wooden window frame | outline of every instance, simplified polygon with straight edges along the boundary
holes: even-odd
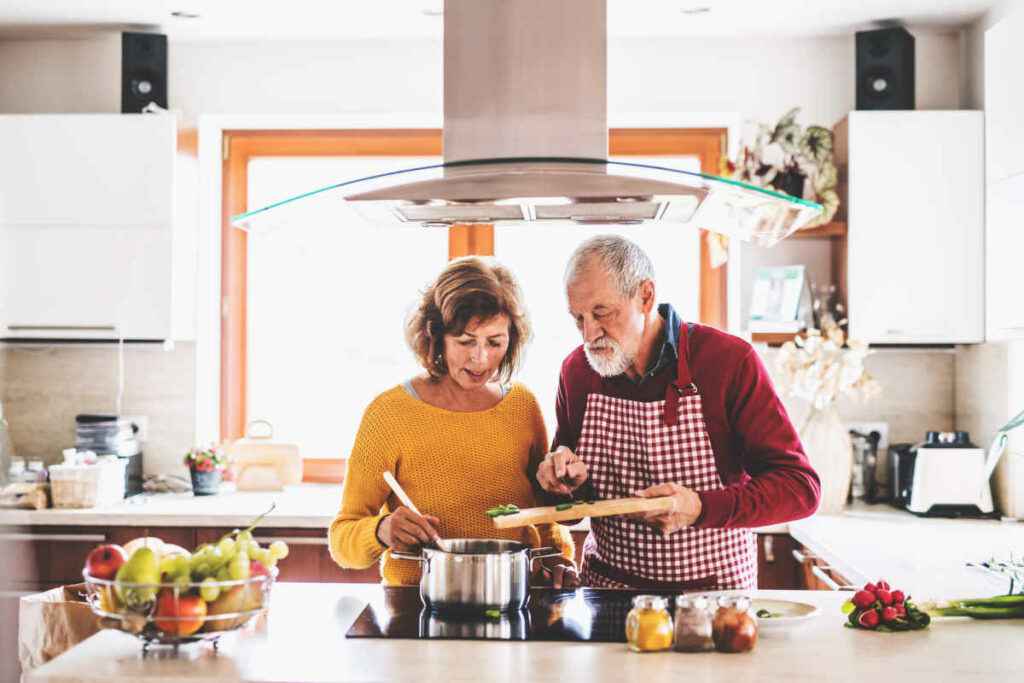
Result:
[[[246,421],[247,369],[247,233],[231,227],[230,216],[247,211],[248,164],[253,157],[442,156],[442,130],[436,129],[268,130],[228,130],[223,130],[221,233],[221,257],[220,440],[229,440],[244,436]],[[614,128],[609,131],[609,156],[697,156],[704,172],[716,173],[727,144],[727,128]],[[706,234],[702,229],[700,248],[700,322],[725,329],[727,325],[727,265],[712,269]],[[492,224],[455,225],[449,229],[449,257],[494,254],[494,232]],[[305,481],[338,482],[343,478],[344,459],[306,459],[304,477]]]

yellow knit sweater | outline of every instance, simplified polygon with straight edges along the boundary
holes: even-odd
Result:
[[[440,518],[439,532],[443,538],[497,538],[517,540],[535,547],[554,546],[570,559],[573,555],[573,542],[567,530],[559,524],[498,530],[484,511],[505,502],[528,508],[537,504],[530,477],[548,449],[542,414],[531,391],[516,383],[498,404],[486,411],[456,412],[436,407],[411,396],[401,385],[380,394],[366,409],[348,463],[340,510],[329,529],[330,555],[341,567],[362,569],[381,559],[381,572],[385,585],[416,585],[420,579],[420,563],[392,558],[375,534],[381,518],[401,504],[383,481],[382,472],[390,470],[422,513]]]

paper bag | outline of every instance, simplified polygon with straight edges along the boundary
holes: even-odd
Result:
[[[85,584],[73,584],[22,597],[19,606],[19,658],[23,672],[42,665],[98,631],[97,618],[85,601]]]

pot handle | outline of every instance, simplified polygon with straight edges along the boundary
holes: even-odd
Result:
[[[542,547],[528,550],[530,561],[548,557],[560,556],[561,552],[553,547]]]
[[[424,562],[428,559],[421,554],[416,554],[392,550],[389,556],[396,559]]]

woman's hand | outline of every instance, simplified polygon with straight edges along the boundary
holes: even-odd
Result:
[[[385,545],[398,551],[412,551],[423,545],[428,545],[440,537],[435,528],[441,523],[439,519],[431,515],[420,516],[402,505],[385,517],[380,523],[377,529],[378,539]]]
[[[576,566],[573,561],[560,556],[538,559],[538,570],[534,576],[534,583],[538,585],[550,585],[555,589],[568,588],[575,588],[581,586],[581,580]]]

